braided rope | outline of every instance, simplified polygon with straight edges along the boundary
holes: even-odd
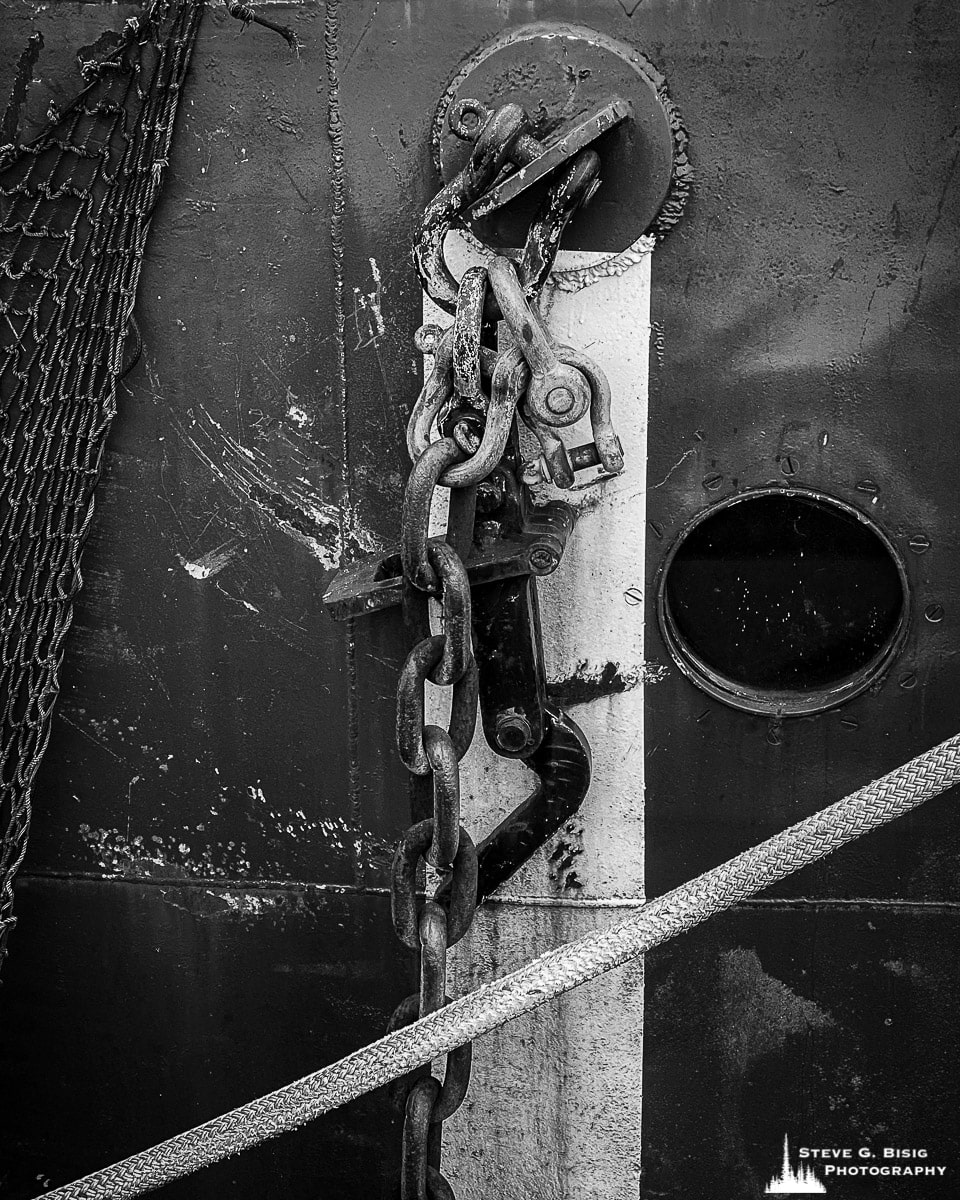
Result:
[[[46,1200],[127,1200],[308,1122],[636,957],[912,809],[960,782],[960,738],[959,734],[827,808],[642,907],[637,914],[611,928],[567,943],[513,972],[318,1071],[78,1181],[45,1193]]]

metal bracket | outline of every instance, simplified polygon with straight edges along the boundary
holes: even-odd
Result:
[[[525,761],[538,777],[536,789],[496,826],[477,846],[478,864],[477,900],[479,904],[508,879],[578,811],[589,789],[592,767],[589,745],[578,725],[563,711],[549,704],[545,707],[546,723],[545,735],[539,749]],[[440,889],[436,899],[441,900],[444,889]]]
[[[537,590],[530,575],[504,580],[475,589],[473,595],[474,649],[480,670],[480,713],[485,739],[496,754],[509,758],[526,758],[540,746],[545,732],[546,686],[541,647],[542,641]]]
[[[544,506],[530,510],[519,531],[474,544],[465,562],[471,586],[527,575],[546,576],[557,569],[576,517],[574,510],[562,501],[553,501]],[[331,582],[323,598],[324,609],[336,620],[384,611],[402,602],[403,582],[400,555],[398,551],[375,559],[368,559],[340,571]]]
[[[607,132],[632,115],[632,105],[619,97],[615,97],[593,110],[574,125],[542,142],[528,134],[518,139],[510,156],[519,169],[508,175],[478,198],[468,210],[472,219],[480,219],[510,202]],[[476,133],[490,114],[480,102],[460,100],[456,113],[451,109],[451,129],[467,140],[475,140]],[[478,121],[473,134],[459,132],[466,113],[475,113]]]

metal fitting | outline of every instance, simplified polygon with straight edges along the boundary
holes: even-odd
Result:
[[[513,713],[505,713],[498,718],[496,728],[496,737],[501,748],[515,754],[522,750],[531,740],[532,732],[529,722],[521,714]]]

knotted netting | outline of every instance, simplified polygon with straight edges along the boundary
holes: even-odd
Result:
[[[30,790],[48,739],[65,637],[80,581],[80,554],[93,515],[93,496],[112,419],[147,234],[167,164],[177,105],[203,9],[203,0],[153,0],[143,15],[130,20],[107,57],[82,65],[87,87],[32,143],[0,146],[0,596],[3,600],[0,652],[0,966],[13,924],[13,879],[25,853],[30,819]]]

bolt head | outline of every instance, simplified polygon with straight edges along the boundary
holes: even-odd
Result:
[[[575,403],[575,398],[572,392],[566,387],[559,386],[554,388],[544,397],[544,402],[548,410],[555,415],[561,416],[570,412]]]
[[[536,547],[529,556],[529,564],[535,574],[551,574],[559,564],[559,560],[555,552],[548,547]]]
[[[497,722],[496,735],[498,743],[503,750],[516,753],[522,751],[530,742],[532,735],[532,730],[527,720],[520,714],[513,713],[501,715]]]

